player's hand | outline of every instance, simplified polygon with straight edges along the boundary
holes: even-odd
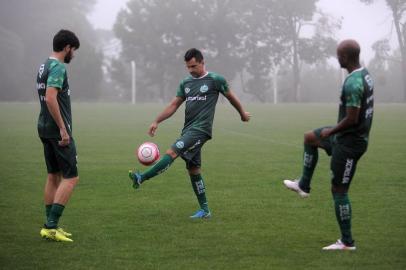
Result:
[[[244,112],[241,116],[241,120],[244,122],[248,122],[250,120],[251,116],[252,115],[248,112]]]
[[[70,137],[68,133],[65,128],[61,128],[60,131],[61,140],[59,142],[58,140],[58,145],[62,147],[69,145],[70,141]]]
[[[148,132],[148,134],[152,137],[154,136],[158,127],[158,123],[157,122],[153,122],[150,126]]]
[[[326,128],[322,129],[322,130],[320,134],[320,137],[323,139],[328,137],[332,135],[331,134],[332,128]]]

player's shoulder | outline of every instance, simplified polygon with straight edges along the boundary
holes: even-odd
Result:
[[[180,81],[181,86],[182,85],[186,83],[186,82],[194,80],[192,79],[194,78],[190,75],[189,75],[185,77]]]
[[[349,91],[353,90],[357,90],[362,89],[363,85],[363,80],[364,68],[353,71],[351,74],[349,74],[345,82],[345,89]]]
[[[65,65],[58,60],[54,58],[49,58],[48,61],[49,70],[57,70],[63,72],[67,71],[66,70],[66,69]]]
[[[215,72],[210,72],[212,71],[208,72],[207,76],[213,78],[215,80],[225,81],[225,78],[221,75]]]

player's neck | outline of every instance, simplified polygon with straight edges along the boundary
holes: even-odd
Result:
[[[49,57],[52,58],[56,59],[62,63],[64,63],[64,59],[65,55],[63,53],[59,52],[52,52],[51,56]]]
[[[355,64],[351,64],[346,68],[348,72],[348,74],[352,73],[353,71],[358,69],[362,67],[361,66],[359,63],[353,63]]]

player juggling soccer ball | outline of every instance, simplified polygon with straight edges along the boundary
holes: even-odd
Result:
[[[322,127],[304,134],[304,152],[302,176],[297,180],[284,180],[284,185],[289,189],[298,193],[300,197],[305,198],[310,195],[310,185],[313,173],[318,161],[318,148],[324,149],[331,158],[330,167],[332,175],[331,186],[336,216],[342,236],[337,242],[323,248],[323,250],[356,250],[351,230],[351,219],[352,213],[348,192],[353,177],[355,173],[357,162],[367,150],[369,134],[372,122],[374,101],[373,96],[374,87],[372,79],[367,70],[359,64],[360,45],[354,40],[344,40],[338,45],[337,55],[340,66],[349,72],[342,86],[337,125],[330,127]]]
[[[80,45],[79,40],[74,33],[68,30],[61,30],[54,36],[53,43],[53,52],[49,58],[40,66],[37,77],[37,89],[41,108],[38,120],[38,133],[43,145],[46,165],[48,173],[45,188],[44,197],[47,220],[40,232],[40,235],[45,238],[57,241],[72,242],[70,238],[71,234],[66,232],[58,226],[59,219],[79,179],[78,175],[75,143],[72,137],[72,118],[71,111],[70,92],[65,64],[63,63],[69,63],[74,56],[74,52],[78,49]]]
[[[205,193],[205,186],[203,178],[201,174],[201,151],[203,144],[212,138],[212,128],[216,104],[220,93],[225,96],[238,112],[243,122],[247,122],[250,118],[250,114],[244,110],[239,100],[230,89],[225,79],[221,76],[215,73],[206,71],[203,56],[199,50],[192,48],[186,52],[184,58],[187,69],[191,75],[182,80],[177,91],[176,96],[155,120],[150,126],[148,132],[150,136],[155,136],[158,126],[158,124],[172,116],[183,102],[186,102],[185,109],[185,117],[184,126],[180,136],[156,164],[143,173],[130,171],[129,175],[133,182],[133,187],[137,189],[145,181],[165,171],[179,155],[185,162],[195,194],[200,205],[200,209],[190,217],[194,219],[203,218],[209,218],[211,215],[208,205]]]

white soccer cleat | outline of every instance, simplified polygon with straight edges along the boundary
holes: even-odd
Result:
[[[337,242],[330,245],[322,248],[322,250],[349,250],[353,251],[357,249],[356,248],[355,246],[348,246],[343,243],[339,238],[337,241]]]
[[[310,194],[302,190],[299,186],[299,180],[296,180],[298,179],[292,181],[287,179],[288,180],[284,180],[283,183],[285,186],[286,187],[291,190],[294,191],[299,194],[300,197],[305,198],[309,197],[310,195]]]

